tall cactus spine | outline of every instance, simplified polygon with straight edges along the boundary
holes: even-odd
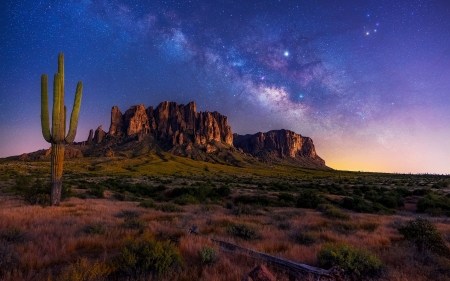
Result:
[[[50,196],[51,200],[50,204],[53,206],[59,206],[61,198],[63,168],[65,145],[71,143],[75,140],[82,94],[82,82],[78,82],[76,90],[75,98],[70,120],[69,130],[66,136],[66,108],[64,104],[64,55],[60,52],[58,59],[58,73],[54,74],[53,93],[52,126],[50,131],[49,119],[48,98],[48,77],[44,73],[41,78],[41,121],[42,133],[45,140],[51,144],[51,189]]]

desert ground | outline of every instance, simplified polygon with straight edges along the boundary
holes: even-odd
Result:
[[[210,239],[216,239],[287,260],[326,269],[336,265],[345,270],[343,277],[348,280],[450,280],[450,175],[398,174],[316,170],[279,165],[256,164],[245,168],[191,160],[162,152],[134,158],[116,157],[71,159],[65,161],[64,174],[63,201],[59,207],[48,207],[50,163],[46,161],[29,162],[6,159],[0,159],[0,280],[240,280],[258,264],[265,264],[278,280],[291,280],[288,272],[243,253],[228,251]],[[199,236],[188,232],[194,224]],[[313,280],[313,276],[305,276],[303,280]]]

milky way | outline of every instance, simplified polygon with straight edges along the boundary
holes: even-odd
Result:
[[[102,125],[108,129],[110,108],[115,104],[123,111],[135,104],[156,105],[165,99],[182,103],[196,101],[199,110],[218,111],[228,116],[234,132],[242,134],[283,128],[293,130],[314,140],[318,153],[332,168],[364,171],[450,173],[450,4],[445,1],[235,1],[3,1],[1,5],[0,112],[0,158],[48,147],[40,134],[40,74],[56,72],[57,53],[64,52],[66,68],[66,103],[71,107],[77,81],[83,81],[84,87],[77,141],[86,140],[89,129]]]

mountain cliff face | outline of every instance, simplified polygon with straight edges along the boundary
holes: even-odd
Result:
[[[148,152],[153,149],[162,149],[174,154],[198,160],[229,163],[235,165],[244,165],[258,160],[268,163],[279,162],[288,163],[305,167],[326,169],[325,161],[317,155],[311,138],[305,137],[288,130],[277,130],[251,135],[243,135],[233,134],[228,122],[227,117],[217,112],[197,112],[196,103],[192,101],[186,105],[168,101],[164,101],[155,107],[151,106],[146,108],[143,104],[131,106],[125,113],[121,112],[117,106],[113,106],[111,112],[111,123],[108,132],[104,132],[101,125],[95,131],[91,130],[87,141],[81,143],[81,149],[86,156],[98,156],[119,155],[125,151],[133,151],[131,155],[138,155]]]
[[[306,158],[312,160],[318,164],[325,166],[325,161],[317,155],[312,139],[308,137],[304,137],[289,130],[274,130],[264,133],[259,132],[253,135],[240,135],[234,134],[234,146],[239,149],[242,149],[243,152],[248,153],[264,161],[269,161],[275,158]]]
[[[109,136],[118,138],[125,137],[132,137],[138,135],[146,135],[151,134],[155,135],[158,140],[167,142],[172,145],[181,145],[191,143],[199,145],[205,145],[212,141],[222,142],[232,146],[233,136],[231,128],[228,124],[227,117],[217,112],[197,112],[195,102],[191,102],[186,105],[166,101],[159,104],[154,110],[151,106],[146,109],[144,104],[133,106],[122,115],[117,106],[113,107],[111,113],[111,123],[109,131]]]

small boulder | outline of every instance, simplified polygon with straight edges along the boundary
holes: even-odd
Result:
[[[256,267],[249,273],[243,278],[243,281],[276,281],[276,279],[270,271],[263,265],[259,265]]]

